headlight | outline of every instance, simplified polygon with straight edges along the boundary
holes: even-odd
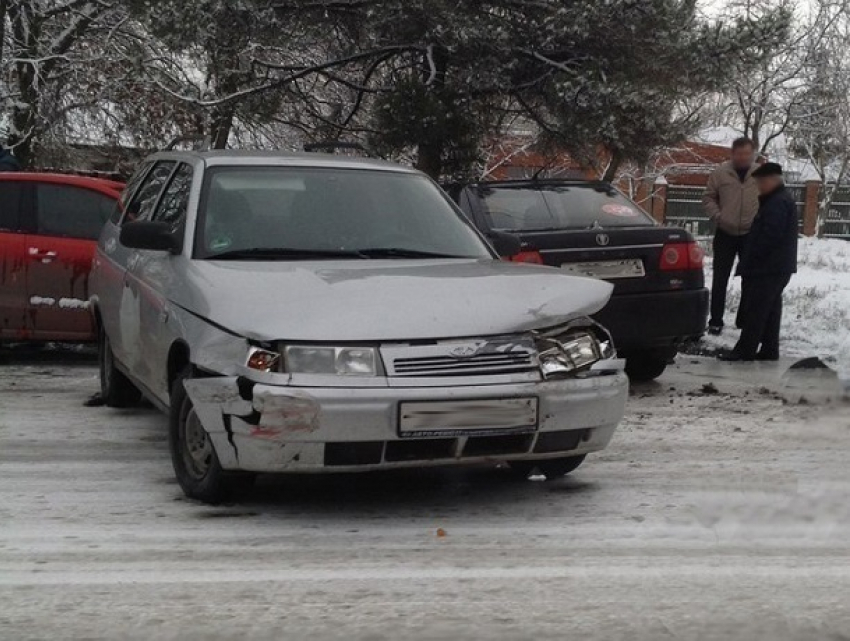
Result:
[[[257,347],[251,347],[248,353],[246,364],[248,368],[265,372],[270,372],[278,370],[280,361],[280,353],[274,352]]]
[[[292,373],[315,374],[332,374],[348,376],[377,376],[377,355],[374,348],[366,347],[333,347],[311,346],[287,346],[284,351],[285,365],[286,371]]]
[[[601,359],[604,360],[612,359],[616,358],[617,354],[612,340],[609,338],[600,342],[600,349]]]
[[[537,343],[539,351],[538,355],[541,371],[545,378],[571,374],[590,366],[602,358],[602,348],[595,336],[586,332],[572,332],[557,338],[547,337],[539,337]]]

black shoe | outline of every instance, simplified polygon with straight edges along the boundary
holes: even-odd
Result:
[[[749,362],[753,361],[753,358],[748,358],[733,350],[718,355],[718,360],[725,362]]]
[[[759,361],[768,362],[775,362],[779,361],[779,355],[775,355],[758,353],[756,356],[755,360]]]
[[[709,335],[716,336],[720,336],[722,333],[724,328],[723,325],[717,325],[709,324],[708,331]]]

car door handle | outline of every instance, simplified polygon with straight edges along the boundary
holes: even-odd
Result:
[[[58,256],[57,252],[53,251],[43,251],[38,248],[34,247],[30,247],[28,251],[30,256],[35,259],[39,260],[42,262],[50,262]]]

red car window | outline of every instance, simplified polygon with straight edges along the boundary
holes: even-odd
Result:
[[[0,181],[0,231],[10,232],[20,231],[20,223],[19,219],[20,205],[23,189],[22,184],[12,181]]]
[[[40,235],[77,238],[93,240],[97,239],[114,206],[115,200],[101,193],[83,188],[65,185],[44,183],[37,186],[37,230]]]

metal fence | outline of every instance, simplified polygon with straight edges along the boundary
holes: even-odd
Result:
[[[839,186],[833,196],[833,201],[829,210],[823,222],[822,235],[826,237],[839,238],[850,240],[850,186]]]
[[[683,186],[669,186],[667,191],[666,220],[668,224],[684,227],[696,236],[708,236],[714,232],[702,205],[703,187]],[[834,195],[832,204],[823,221],[821,236],[850,240],[850,186],[840,186]],[[797,203],[800,233],[802,233],[805,204],[805,184],[789,184],[788,188]]]
[[[667,192],[667,198],[665,219],[668,224],[684,227],[695,236],[707,236],[713,234],[713,227],[702,206],[702,197],[705,190],[703,187],[683,186],[669,186]],[[799,229],[802,234],[803,224],[805,189],[804,185],[787,185],[797,204],[799,220]]]

